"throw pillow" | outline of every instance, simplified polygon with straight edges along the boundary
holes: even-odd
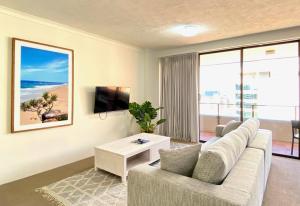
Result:
[[[160,158],[161,169],[164,170],[174,173],[186,176],[191,177],[195,166],[198,160],[199,154],[201,148],[201,144],[197,144],[197,145],[188,146],[183,148],[168,150],[163,149],[159,150]]]
[[[232,120],[228,122],[225,126],[222,131],[222,135],[221,135],[222,137],[226,135],[228,133],[238,128],[242,123],[240,121]]]

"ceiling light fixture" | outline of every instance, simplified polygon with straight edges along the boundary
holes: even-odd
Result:
[[[266,56],[267,55],[271,55],[276,53],[275,49],[269,49],[265,51]]]
[[[171,29],[172,32],[178,34],[179,34],[186,37],[190,37],[195,36],[200,33],[205,32],[207,29],[205,27],[198,25],[179,25],[177,26],[176,26],[172,28]]]

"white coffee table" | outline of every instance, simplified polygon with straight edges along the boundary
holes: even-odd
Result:
[[[119,176],[121,177],[123,182],[126,181],[128,170],[140,164],[149,164],[158,160],[159,160],[159,156],[158,149],[170,149],[170,139],[169,137],[152,134],[142,133],[117,140],[100,146],[95,147],[95,170],[101,169]],[[143,144],[139,144],[133,143],[133,141],[139,139],[139,138],[149,140],[149,142]]]

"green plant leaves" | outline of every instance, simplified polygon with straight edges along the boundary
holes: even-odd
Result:
[[[135,117],[137,124],[139,124],[140,127],[143,132],[152,133],[153,133],[157,125],[164,123],[166,120],[167,119],[162,119],[157,121],[156,123],[152,123],[152,119],[153,120],[157,117],[159,109],[163,109],[163,107],[155,108],[154,109],[150,101],[146,101],[142,104],[141,105],[135,102],[129,104],[129,112]]]
[[[165,120],[167,119],[161,119],[157,121],[156,125],[159,125],[167,121]]]
[[[144,116],[144,121],[147,122],[151,122],[152,119],[148,113],[145,113]]]

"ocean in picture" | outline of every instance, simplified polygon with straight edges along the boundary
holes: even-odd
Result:
[[[21,92],[20,97],[21,103],[34,99],[40,98],[43,94],[43,93],[48,92],[60,86],[66,85],[68,83],[56,82],[51,82],[39,81],[21,80]]]

